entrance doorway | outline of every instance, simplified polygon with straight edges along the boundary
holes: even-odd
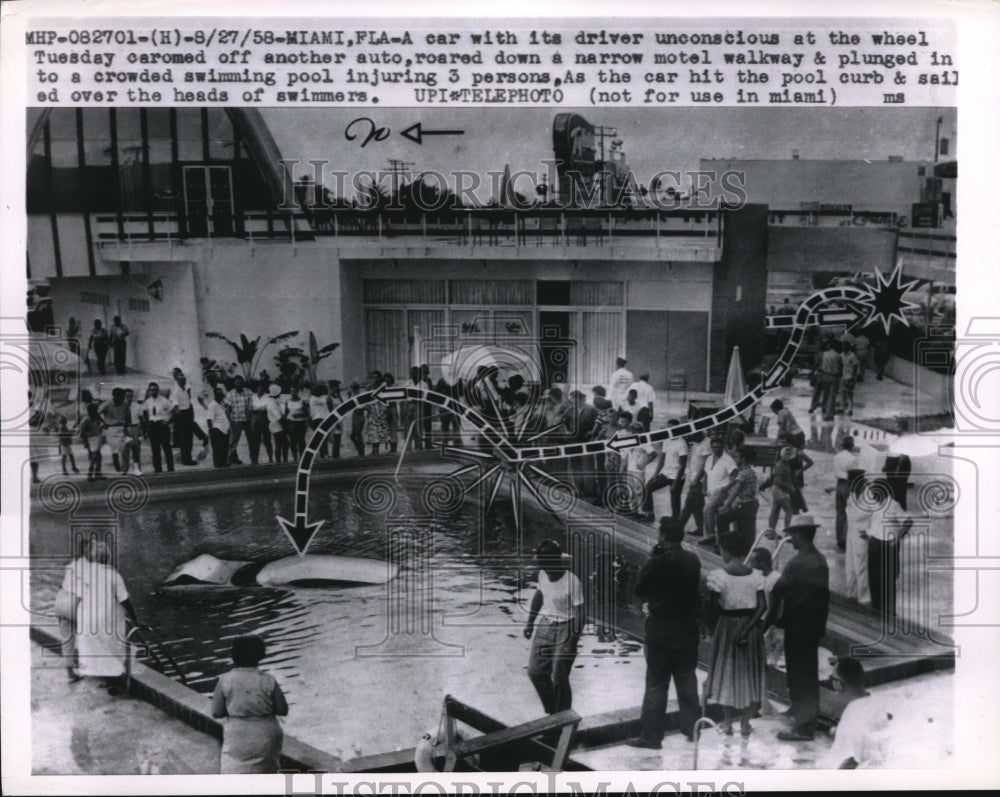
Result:
[[[666,388],[669,372],[683,372],[691,389],[697,391],[705,390],[708,337],[708,314],[704,312],[678,311],[637,311],[627,311],[627,347],[629,367],[638,378],[640,373],[650,373],[650,383],[654,388],[662,389]]]

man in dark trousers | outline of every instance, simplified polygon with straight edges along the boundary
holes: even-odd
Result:
[[[684,528],[677,518],[662,517],[659,528],[659,541],[641,572],[636,587],[636,594],[646,600],[645,652],[647,663],[645,690],[642,706],[640,736],[627,742],[633,748],[661,749],[670,680],[674,678],[680,713],[680,730],[689,740],[693,739],[694,725],[699,715],[698,687],[695,672],[697,661],[699,634],[698,624],[699,604],[700,561],[697,555],[683,548]]]
[[[583,587],[578,577],[570,571],[570,557],[562,553],[562,547],[554,540],[548,539],[541,542],[536,549],[536,562],[539,568],[537,588],[529,608],[529,617],[523,632],[525,638],[532,640],[528,669],[528,675],[538,694],[546,713],[553,714],[572,708],[572,694],[570,676],[576,656],[579,637],[582,632],[585,616]]]
[[[112,346],[114,366],[117,374],[122,375],[126,374],[126,364],[127,338],[129,335],[128,327],[123,324],[120,316],[114,316],[112,326],[109,331],[109,338]]]
[[[793,517],[791,524],[785,531],[797,553],[788,563],[771,591],[768,613],[764,621],[765,633],[778,618],[785,631],[784,648],[786,663],[786,680],[791,705],[787,713],[794,723],[792,729],[778,732],[777,737],[784,741],[806,741],[814,738],[816,720],[819,714],[819,690],[818,653],[820,640],[825,634],[829,600],[829,571],[826,561],[813,542],[818,527],[811,514],[800,514]]]
[[[175,368],[173,374],[175,381],[175,386],[171,391],[170,397],[175,405],[174,425],[175,439],[180,449],[181,463],[186,466],[193,466],[198,464],[192,457],[193,439],[196,434],[203,443],[208,443],[208,438],[194,422],[194,410],[192,400],[191,388],[187,383],[186,376],[179,368]]]

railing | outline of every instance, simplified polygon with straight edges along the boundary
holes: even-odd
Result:
[[[623,239],[634,241],[643,239],[655,246],[663,239],[673,245],[686,242],[717,245],[722,236],[723,214],[712,210],[658,211],[654,210],[533,208],[528,210],[492,209],[464,209],[434,213],[411,211],[336,209],[318,209],[290,212],[266,210],[193,218],[171,213],[129,213],[96,216],[98,241],[112,242],[174,242],[218,238],[302,241],[329,238],[369,241],[415,237],[430,243],[465,246],[610,246]]]
[[[783,227],[850,227],[895,228],[906,223],[906,218],[894,212],[847,210],[819,210],[797,209],[786,210],[769,209],[769,225]]]
[[[947,232],[915,232],[908,230],[900,230],[897,245],[897,252],[902,253],[928,256],[955,260],[957,256],[957,236]],[[954,262],[950,265],[954,268]]]

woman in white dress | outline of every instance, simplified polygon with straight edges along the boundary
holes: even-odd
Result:
[[[870,604],[871,600],[868,576],[868,531],[873,515],[864,505],[864,492],[868,484],[862,470],[849,470],[848,475],[851,490],[846,509],[847,524],[845,558],[845,584],[847,596],[861,603]]]
[[[135,626],[139,624],[122,577],[111,564],[110,550],[104,541],[93,538],[86,544],[84,556],[75,560],[67,567],[62,589],[75,599],[74,636],[79,676],[103,677],[110,694],[115,695],[123,690],[128,650],[127,641],[127,619]]]
[[[750,719],[761,703],[764,663],[764,647],[760,621],[766,609],[765,583],[762,575],[742,562],[745,550],[739,533],[731,532],[721,536],[720,543],[724,560],[724,568],[710,572],[706,583],[712,595],[712,607],[718,615],[709,663],[709,671],[705,686],[707,701],[722,705],[724,718],[719,727],[726,735],[732,735],[734,718],[738,714],[741,721],[741,735],[748,736],[752,731]]]

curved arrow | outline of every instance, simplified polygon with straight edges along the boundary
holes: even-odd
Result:
[[[509,459],[516,455],[516,448],[476,410],[444,394],[428,389],[412,387],[390,387],[382,383],[376,390],[359,393],[336,407],[314,430],[301,456],[296,476],[295,495],[295,511],[292,521],[277,515],[279,525],[288,537],[299,556],[303,556],[323,521],[308,523],[308,503],[311,472],[323,443],[336,426],[353,411],[377,401],[382,402],[408,400],[422,400],[444,409],[466,420],[505,457]]]
[[[866,311],[856,308],[859,304],[870,308],[874,296],[871,291],[851,286],[839,286],[818,291],[805,300],[792,317],[791,334],[781,354],[758,385],[734,403],[712,414],[682,424],[644,433],[617,434],[609,440],[536,447],[517,447],[511,444],[506,435],[497,430],[475,409],[451,397],[428,388],[379,386],[376,390],[360,393],[335,408],[314,431],[301,457],[296,477],[295,513],[292,521],[277,515],[277,520],[301,557],[324,521],[308,523],[307,514],[311,470],[322,445],[335,426],[354,410],[376,401],[418,400],[428,402],[460,417],[476,428],[479,434],[494,446],[494,454],[512,463],[559,458],[572,458],[611,450],[618,451],[649,443],[686,436],[694,432],[707,430],[727,422],[749,409],[784,379],[800,346],[807,328],[818,323],[846,323],[850,326],[864,316]],[[820,306],[832,301],[840,301],[845,306],[820,310]]]
[[[682,424],[644,433],[619,433],[608,440],[557,446],[515,449],[517,461],[578,457],[607,450],[619,451],[641,445],[685,436],[697,431],[705,431],[727,422],[749,409],[784,379],[800,346],[807,328],[818,323],[846,323],[850,326],[865,316],[867,311],[858,309],[855,305],[864,305],[873,298],[870,291],[850,286],[840,286],[821,290],[813,294],[802,303],[793,317],[792,333],[781,354],[764,376],[760,384],[732,404],[712,414]],[[844,307],[819,310],[820,306],[832,300],[844,303]]]

